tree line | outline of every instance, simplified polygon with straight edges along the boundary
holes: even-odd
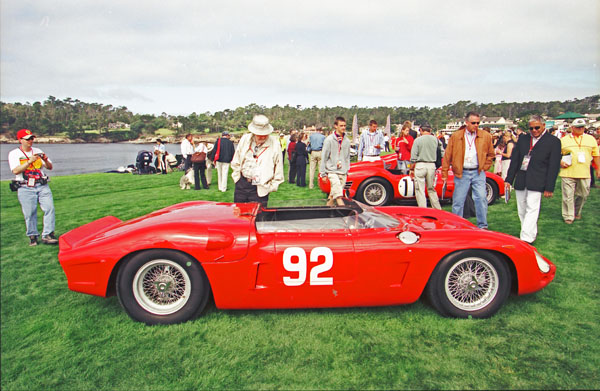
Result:
[[[350,126],[355,113],[361,125],[366,125],[371,118],[384,125],[389,114],[393,123],[401,123],[408,120],[418,124],[428,123],[436,129],[444,128],[448,122],[461,118],[469,111],[475,111],[489,117],[504,117],[508,119],[525,118],[532,114],[554,117],[568,111],[582,113],[600,113],[600,94],[589,97],[564,101],[536,102],[521,102],[479,103],[465,100],[439,107],[357,107],[324,107],[280,106],[266,107],[254,103],[246,106],[216,112],[175,116],[164,113],[160,115],[146,114],[134,114],[124,106],[115,107],[111,105],[83,102],[73,98],[60,99],[50,96],[43,102],[9,103],[0,102],[0,132],[8,136],[14,135],[20,128],[28,128],[43,136],[64,135],[73,139],[89,139],[100,136],[118,141],[134,139],[144,135],[153,135],[156,130],[162,128],[174,129],[177,135],[189,133],[217,133],[226,130],[232,132],[244,130],[255,114],[265,114],[276,129],[288,131],[306,126],[331,127],[337,115],[345,117]],[[89,130],[99,131],[90,135]]]

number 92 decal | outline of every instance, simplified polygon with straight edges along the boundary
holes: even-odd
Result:
[[[290,247],[285,249],[283,256],[283,266],[286,271],[298,274],[297,277],[283,276],[283,283],[287,286],[301,286],[306,282],[308,269],[307,258],[307,254],[302,248],[296,247]],[[316,247],[310,251],[310,263],[318,263],[321,257],[324,257],[324,262],[316,265],[310,269],[309,281],[309,285],[333,285],[333,277],[324,277],[319,275],[330,270],[333,265],[333,252],[328,247]]]

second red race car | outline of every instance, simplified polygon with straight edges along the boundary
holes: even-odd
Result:
[[[381,206],[389,204],[393,201],[408,201],[416,204],[414,181],[410,176],[397,169],[397,163],[396,154],[390,154],[382,157],[382,161],[370,162],[360,162],[352,163],[346,181],[345,188],[348,196],[371,206]],[[493,204],[497,198],[504,195],[504,182],[501,177],[490,172],[486,172],[486,196],[488,205]],[[454,189],[453,172],[449,171],[446,189],[442,195],[443,184],[440,168],[436,172],[436,181],[435,188],[440,199],[451,200]],[[327,178],[319,177],[319,186],[322,191],[328,194],[330,190],[330,184]]]

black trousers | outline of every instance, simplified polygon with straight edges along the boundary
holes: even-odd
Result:
[[[187,172],[188,169],[192,167],[191,159],[191,155],[189,155],[185,158],[184,163],[184,172]]]
[[[248,179],[242,176],[235,184],[234,197],[234,203],[256,202],[261,203],[263,207],[267,207],[269,195],[259,197],[257,191],[257,186],[248,181]]]
[[[295,183],[296,177],[297,168],[296,167],[296,159],[291,159],[293,160],[289,160],[289,183]]]
[[[301,187],[305,187],[306,185],[306,160],[303,156],[302,158],[298,158],[296,162],[296,182],[297,186]]]
[[[206,162],[201,162],[199,163],[193,163],[194,175],[195,186],[195,190],[200,190],[200,182],[202,183],[202,187],[205,189],[209,189],[207,182],[205,174],[206,166]]]

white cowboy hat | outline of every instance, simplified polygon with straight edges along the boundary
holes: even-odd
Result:
[[[273,127],[269,123],[269,119],[264,115],[260,114],[255,116],[252,121],[248,126],[248,130],[252,133],[256,135],[263,136],[271,134],[273,131]]]

